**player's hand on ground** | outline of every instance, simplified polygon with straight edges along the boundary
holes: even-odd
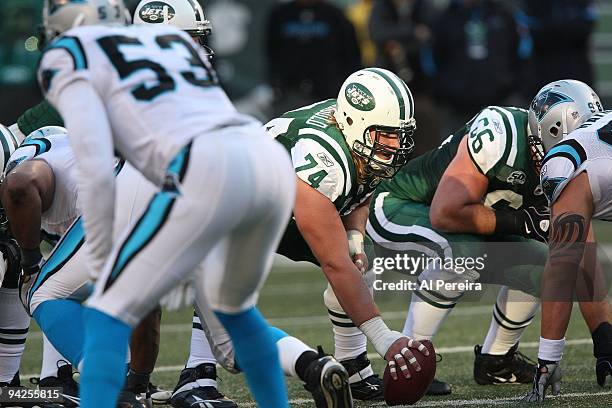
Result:
[[[608,375],[612,376],[612,356],[605,357],[601,357],[597,359],[595,368],[596,374],[597,383],[602,387],[605,385],[606,379]]]
[[[362,274],[366,272],[368,270],[369,264],[368,259],[365,253],[357,253],[359,254],[354,254],[352,257],[353,262],[357,268]]]
[[[561,379],[562,377],[560,365],[557,361],[556,363],[543,364],[541,363],[538,365],[532,389],[523,399],[524,402],[540,402],[544,401],[548,388],[550,387],[553,395],[559,395],[561,387]]]
[[[547,242],[550,224],[550,211],[548,207],[527,207],[522,210],[523,214],[523,224],[524,236],[543,242]]]
[[[389,348],[384,357],[389,367],[391,376],[394,380],[398,380],[398,375],[404,375],[406,379],[411,377],[408,365],[412,365],[413,369],[418,372],[421,368],[413,353],[420,352],[426,356],[429,356],[429,351],[426,346],[415,340],[404,336],[402,336],[393,343]]]

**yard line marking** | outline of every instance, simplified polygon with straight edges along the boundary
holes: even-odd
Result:
[[[458,346],[454,347],[445,347],[437,348],[436,351],[441,354],[451,354],[467,352],[472,352],[474,347],[472,346]],[[574,346],[591,344],[593,339],[587,338],[583,338],[581,339],[574,339],[566,340],[566,346]],[[164,372],[179,371],[183,369],[185,365],[174,365],[170,366],[160,366],[155,368],[155,372]],[[538,348],[538,342],[526,342],[521,344],[522,348]],[[39,374],[24,374],[20,375],[20,379],[28,379],[31,377],[37,377]],[[372,359],[381,358],[377,353],[368,353],[368,358]]]
[[[475,346],[456,346],[454,347],[444,347],[436,348],[436,352],[440,354],[451,354],[467,352],[473,352]],[[566,340],[566,346],[572,346],[585,345],[592,344],[592,338],[582,338],[580,339],[574,339]],[[520,345],[521,348],[539,348],[539,342],[521,342]],[[369,359],[376,358],[381,358],[377,353],[368,353],[367,355]]]
[[[467,406],[487,404],[488,405],[500,405],[513,404],[521,400],[522,397],[507,397],[509,398],[489,399],[459,400],[425,401],[423,401],[409,407],[436,407],[457,406]],[[555,396],[547,396],[547,399],[560,399],[580,397],[599,396],[605,396],[612,395],[612,391],[607,391],[605,392],[596,392],[592,393],[586,392],[581,392],[562,394]],[[289,399],[290,404],[312,404],[312,399],[298,398],[298,399]],[[253,402],[246,403],[240,403],[240,407],[254,407],[257,405]],[[385,402],[370,402],[368,406],[386,406]],[[397,406],[400,407],[407,407],[409,406]]]

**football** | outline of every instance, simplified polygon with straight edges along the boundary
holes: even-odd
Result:
[[[383,381],[384,394],[385,402],[390,406],[405,404],[413,404],[422,398],[429,386],[432,382],[436,371],[436,357],[435,350],[431,341],[425,340],[420,342],[426,346],[430,353],[427,357],[415,350],[411,350],[415,356],[421,367],[421,371],[417,372],[408,364],[411,375],[411,379],[406,379],[398,368],[398,379],[394,381],[390,374],[389,367],[387,364],[384,372]]]

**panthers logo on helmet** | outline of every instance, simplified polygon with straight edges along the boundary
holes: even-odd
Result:
[[[167,9],[167,18],[168,20],[172,19],[175,15],[175,11],[173,7],[166,3],[161,1],[156,1],[147,4],[141,9],[139,15],[142,20],[147,23],[163,23],[165,20],[166,7]]]
[[[356,83],[350,83],[346,88],[345,95],[350,105],[359,110],[364,111],[370,111],[374,109],[376,105],[374,97],[370,91],[364,86],[360,84]]]
[[[551,108],[560,103],[567,102],[573,102],[573,100],[567,95],[550,90],[550,91],[543,93],[536,99],[532,103],[532,109],[535,113],[538,121],[542,121],[541,120]]]

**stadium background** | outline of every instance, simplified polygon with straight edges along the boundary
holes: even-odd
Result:
[[[203,2],[214,31],[211,44],[217,53],[217,65],[228,93],[241,109],[257,115],[263,120],[268,119],[272,91],[267,84],[262,35],[270,11],[278,2],[274,0],[213,0]],[[527,391],[528,386],[479,387],[472,381],[473,345],[482,342],[491,317],[492,292],[479,300],[469,301],[458,306],[434,340],[443,360],[439,363],[438,377],[453,384],[453,395],[443,398],[426,398],[419,404],[423,406],[521,406],[517,399]],[[305,264],[293,264],[280,260],[276,265],[261,295],[261,308],[272,323],[313,345],[322,344],[327,351],[333,351],[331,331],[322,300],[325,281],[320,271]],[[20,112],[37,102],[40,96],[33,78],[39,53],[36,48],[35,27],[39,24],[40,0],[3,0],[0,23],[0,124],[12,124]],[[595,384],[590,336],[576,309],[568,335],[569,344],[563,363],[565,379],[562,397],[549,400],[544,406],[575,407],[612,407],[612,392],[609,386],[603,391]],[[172,389],[187,355],[191,325],[191,310],[164,313],[160,355],[153,382]],[[605,106],[612,104],[612,0],[597,1],[597,20],[590,42],[590,53],[595,75],[594,87],[602,97]],[[402,327],[409,298],[408,292],[377,293],[377,301],[390,325],[398,331]],[[30,377],[36,376],[40,367],[41,334],[37,327],[32,326],[21,368],[22,381],[27,382]],[[220,389],[244,406],[253,406],[243,381],[239,376],[233,376],[221,371]],[[527,331],[522,342],[522,350],[532,358],[536,357],[539,322],[535,321]],[[311,406],[309,395],[297,381],[289,380],[292,406]],[[598,224],[597,233],[605,253],[611,254],[612,229],[604,224]],[[332,2],[343,8],[355,5],[358,1],[339,0]],[[374,357],[375,366],[382,373],[383,361]],[[442,7],[446,0],[431,0],[435,5]],[[513,7],[520,7],[520,1],[505,1]],[[358,406],[376,406],[361,402]]]

